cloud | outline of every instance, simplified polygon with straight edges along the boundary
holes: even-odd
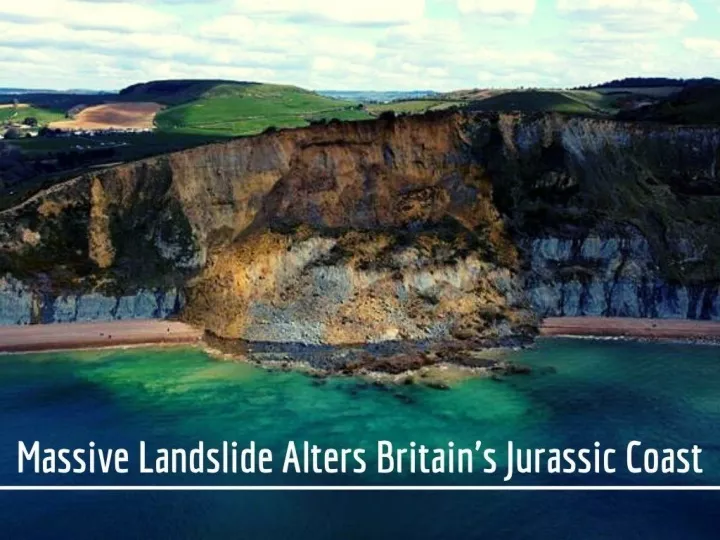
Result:
[[[536,14],[537,0],[367,0],[353,4],[336,0],[277,0],[270,2],[242,0],[208,0],[199,5],[191,0],[0,0],[0,79],[9,86],[36,86],[116,88],[142,80],[179,77],[228,78],[290,83],[313,88],[398,89],[428,88],[446,90],[475,86],[568,86],[642,74],[691,76],[718,69],[720,45],[716,39],[704,39],[691,33],[698,15],[687,0],[550,0],[557,8]],[[705,9],[697,11],[710,22],[720,21],[712,3],[706,0]],[[524,22],[522,37],[501,22]]]
[[[471,86],[511,86],[508,77],[511,72],[517,85],[530,85],[542,80],[547,84],[556,84],[559,76],[564,73],[557,55],[544,47],[529,48],[488,38],[483,32],[479,32],[477,23],[464,24],[456,20],[424,21],[387,30],[377,44],[377,55],[374,65],[378,71],[403,73],[409,81],[424,81],[416,84],[417,88],[431,87],[448,90]],[[473,74],[481,71],[483,76],[476,78]]]
[[[683,42],[684,47],[688,50],[698,54],[707,58],[716,59],[720,59],[720,40],[716,39],[702,38],[686,38]]]
[[[99,3],[76,0],[33,0],[22,2],[0,2],[0,20],[24,23],[45,22],[52,22],[61,23],[69,28],[82,29],[107,29],[127,31],[148,30],[154,30],[169,27],[175,22],[175,17],[143,5],[125,1],[104,1]]]
[[[668,32],[676,32],[690,22],[696,21],[698,17],[692,5],[685,1],[677,0],[558,0],[557,7],[560,14],[571,17],[577,20],[604,26],[607,30],[622,33],[629,32],[639,34],[644,34]]]
[[[40,22],[31,25],[0,21],[0,33],[3,45],[20,49],[31,48],[37,50],[48,48],[69,51],[83,50],[111,54],[135,54],[147,57],[166,57],[176,54],[205,54],[204,50],[198,50],[198,43],[190,37],[179,34],[156,32],[122,32],[100,29],[75,29],[57,22]]]
[[[223,43],[219,45],[210,42],[213,50],[227,50],[232,55],[236,50],[259,53],[268,52],[280,54],[284,57],[299,59],[303,58],[309,64],[312,55],[328,54],[334,57],[358,60],[371,60],[375,55],[375,45],[371,41],[320,32],[308,32],[304,26],[280,21],[259,20],[239,15],[230,15],[216,18],[207,22],[200,27],[197,34],[197,39]]]
[[[568,76],[575,79],[575,84],[587,84],[625,77],[668,75],[677,76],[688,65],[681,52],[677,52],[678,40],[667,39],[682,33],[688,25],[698,19],[698,15],[690,4],[683,0],[557,0],[558,15],[567,19],[570,24],[567,37],[570,42],[564,55],[566,64],[576,66]]]
[[[364,0],[358,3],[335,0],[274,0],[270,2],[263,2],[255,0],[235,0],[234,7],[234,12],[239,14],[268,17],[299,23],[327,23],[354,26],[389,26],[401,24],[420,19],[424,15],[425,5],[425,0]]]
[[[530,17],[534,13],[536,6],[536,0],[458,0],[457,4],[459,12],[466,15],[477,15],[514,20]]]

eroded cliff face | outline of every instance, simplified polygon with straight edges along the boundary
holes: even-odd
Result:
[[[57,298],[106,298],[104,316],[117,317],[121,298],[136,298],[134,314],[160,316],[176,312],[222,337],[259,341],[337,344],[395,341],[510,339],[532,333],[538,315],[603,315],[713,318],[718,316],[720,185],[718,179],[720,132],[712,129],[641,125],[548,116],[528,117],[447,113],[367,122],[337,123],[231,141],[112,168],[59,185],[0,215],[0,273],[8,276],[0,287],[0,322],[27,322],[28,305],[33,322],[58,320]],[[179,299],[166,311],[165,294]]]
[[[533,239],[526,246],[531,258],[531,268],[527,280],[527,291],[534,310],[541,316],[601,316],[647,318],[720,320],[720,288],[716,281],[702,282],[671,281],[663,274],[647,240],[632,229],[625,236],[601,237],[594,234],[578,239],[550,237]],[[696,263],[698,255],[688,242],[679,242],[676,247],[678,255],[688,264]]]
[[[222,337],[261,341],[318,344],[347,344],[401,340],[456,340],[509,339],[532,332],[535,322],[521,290],[518,253],[493,203],[491,179],[474,155],[465,116],[446,114],[358,123],[334,124],[238,140],[126,165],[76,179],[3,214],[0,238],[8,270],[34,291],[39,271],[56,288],[70,286],[112,299],[139,294],[137,289],[182,287],[188,299],[181,316]]]
[[[526,291],[533,307],[540,316],[597,316],[720,319],[720,131],[716,128],[693,128],[574,119],[562,120],[546,118],[530,123],[507,117],[498,122],[503,151],[488,158],[490,174],[495,178],[496,202],[506,214],[525,261]]]
[[[333,235],[302,230],[292,234],[266,232],[254,234],[241,244],[214,254],[208,267],[189,289],[189,308],[185,315],[193,322],[204,325],[223,337],[239,337],[250,341],[295,342],[306,344],[352,344],[399,340],[415,341],[453,339],[463,340],[512,338],[517,333],[525,334],[535,323],[533,316],[524,309],[524,299],[517,275],[509,268],[498,264],[493,253],[478,248],[474,234],[467,231],[453,231],[453,237],[436,230],[404,234],[369,231],[353,231]]]

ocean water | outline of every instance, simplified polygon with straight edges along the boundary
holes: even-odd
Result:
[[[580,448],[594,445],[619,448],[617,475],[516,475],[515,484],[591,484],[595,485],[684,484],[720,485],[720,347],[605,341],[545,339],[535,349],[516,353],[513,360],[533,366],[533,375],[508,377],[501,380],[469,379],[444,392],[416,385],[385,389],[355,379],[339,378],[321,383],[299,373],[269,372],[251,365],[214,360],[196,349],[145,349],[0,356],[0,485],[55,484],[250,484],[397,485],[500,484],[507,463],[502,456],[508,440],[523,448]],[[311,538],[315,539],[420,538],[703,538],[716,537],[720,493],[702,492],[173,492],[0,492],[0,535],[4,538]],[[53,448],[86,447],[91,440],[103,448],[128,448],[135,457],[142,439],[150,449],[236,441],[242,446],[250,441],[273,451],[275,472],[269,475],[177,476],[139,475],[133,458],[127,475],[40,476],[16,473],[18,440]],[[498,474],[377,475],[373,452],[379,439],[407,447],[411,441],[431,447],[473,446],[476,441],[497,449]],[[278,472],[289,440],[333,448],[368,448],[367,473],[360,475],[285,475]],[[655,448],[701,446],[702,476],[633,475],[624,470],[624,448],[631,439]]]

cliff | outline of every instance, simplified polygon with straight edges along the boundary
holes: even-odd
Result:
[[[1,214],[0,242],[5,269],[30,290],[48,289],[60,295],[105,295],[112,306],[114,298],[136,296],[138,288],[166,290],[182,286],[187,302],[181,316],[222,337],[315,344],[347,344],[398,340],[459,339],[507,339],[530,332],[536,320],[526,309],[519,278],[517,252],[492,201],[492,180],[474,157],[472,141],[467,138],[467,117],[444,114],[356,123],[338,123],[232,141],[125,165],[72,180]],[[46,297],[44,305],[58,302]],[[4,293],[13,296],[17,287]]]
[[[501,151],[490,152],[488,172],[494,177],[496,200],[523,254],[526,291],[535,311],[542,316],[603,316],[708,319],[720,319],[720,221],[720,129],[705,127],[676,127],[642,123],[622,123],[581,119],[545,119],[527,122],[507,118],[498,122],[502,138]]]
[[[58,185],[0,214],[0,276],[0,321],[11,324],[60,320],[58,313],[72,312],[75,318],[179,315],[223,337],[257,341],[339,344],[411,340],[507,340],[532,334],[537,315],[603,315],[719,318],[720,236],[719,130],[625,123],[562,117],[436,113],[423,116],[318,126],[239,139],[111,168]]]

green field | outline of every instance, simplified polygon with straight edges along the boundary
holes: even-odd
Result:
[[[601,99],[585,95],[581,96],[572,94],[568,92],[546,90],[523,90],[506,92],[472,103],[469,108],[474,111],[517,111],[529,113],[542,112],[554,112],[568,114],[593,115],[598,113],[595,101]]]
[[[477,111],[486,111],[507,112],[516,111],[529,113],[544,112],[554,112],[568,114],[593,115],[615,115],[630,104],[646,99],[650,101],[661,100],[677,91],[677,87],[639,88],[619,88],[598,88],[579,90],[548,89],[544,90],[533,89],[519,90],[465,90],[452,92],[444,95],[445,100],[460,100],[459,103],[470,103],[470,109]]]
[[[161,112],[156,118],[156,124],[161,131],[176,132],[237,135],[247,135],[261,132],[269,127],[282,128],[300,127],[308,125],[311,120],[336,118],[346,120],[354,120],[370,118],[370,114],[358,109],[358,104],[326,97],[292,86],[261,84],[221,84],[206,92],[198,100],[169,108]]]
[[[611,114],[618,112],[617,103],[619,96],[615,94],[607,94],[592,90],[569,90],[562,92],[563,95],[584,105],[597,112]]]
[[[157,154],[164,153],[223,140],[227,137],[215,135],[201,135],[177,133],[153,132],[151,133],[136,133],[118,134],[90,137],[81,136],[59,137],[54,138],[42,137],[25,138],[8,142],[13,146],[20,148],[27,153],[38,155],[56,152],[76,151],[78,147],[82,147],[82,151],[90,151],[105,148],[115,148],[118,160],[137,159]]]
[[[663,98],[668,97],[682,90],[684,88],[680,86],[665,86],[663,87],[630,87],[608,88],[597,88],[591,91],[606,94],[622,94],[622,93],[653,97],[654,98]]]
[[[351,109],[345,109],[343,110],[336,110],[320,112],[307,117],[311,121],[319,121],[323,120],[328,121],[334,120],[347,121],[367,120],[373,117],[365,110]]]
[[[36,118],[40,126],[46,125],[52,122],[65,119],[65,114],[63,111],[40,108],[33,106],[22,106],[16,107],[12,106],[0,108],[0,124],[11,123],[21,123],[26,118],[31,117]]]
[[[378,115],[388,111],[392,111],[398,114],[421,114],[433,110],[440,110],[456,106],[464,106],[466,102],[454,100],[405,100],[386,103],[370,104],[366,106],[367,111],[374,115]]]

